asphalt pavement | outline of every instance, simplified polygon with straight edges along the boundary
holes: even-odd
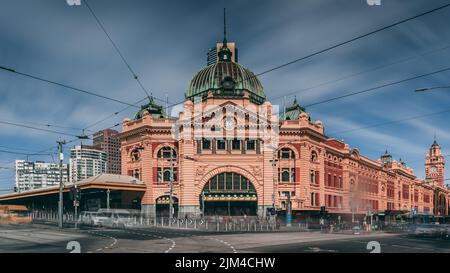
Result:
[[[431,253],[450,252],[450,240],[443,238],[426,238],[412,237],[402,234],[383,233],[358,235],[346,234],[326,234],[318,232],[284,232],[262,233],[208,233],[185,230],[171,230],[159,228],[133,229],[115,229],[83,227],[79,229],[68,227],[61,230],[54,225],[48,224],[22,224],[20,225],[0,225],[0,253],[8,252],[17,253],[68,253],[72,251],[86,253],[367,253],[371,252],[392,253]]]

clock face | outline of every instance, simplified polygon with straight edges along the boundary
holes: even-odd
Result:
[[[233,130],[234,128],[234,120],[231,118],[227,118],[224,123],[224,126],[226,130]]]
[[[433,173],[436,173],[437,171],[437,170],[436,166],[432,166],[430,170],[432,174]]]

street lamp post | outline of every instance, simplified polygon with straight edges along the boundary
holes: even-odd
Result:
[[[57,141],[59,154],[59,158],[60,162],[59,163],[59,177],[60,181],[59,190],[59,194],[58,213],[58,225],[61,230],[63,227],[63,189],[64,187],[63,182],[62,163],[63,165],[64,156],[63,152],[62,145],[66,143],[65,141]]]
[[[174,173],[174,161],[176,160],[174,157],[173,152],[172,150],[170,161],[169,159],[170,165],[171,173],[169,185],[169,223],[171,222],[171,218],[172,218],[174,214],[173,209],[173,191]]]

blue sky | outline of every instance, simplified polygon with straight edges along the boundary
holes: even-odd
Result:
[[[236,42],[239,49],[239,62],[257,73],[400,20],[442,5],[447,1],[431,0],[381,0],[381,6],[370,6],[363,0],[308,1],[274,0],[183,1],[179,0],[157,1],[131,0],[89,0],[90,4],[144,85],[154,96],[164,98],[167,93],[172,103],[182,100],[190,80],[196,72],[205,66],[207,49],[222,38],[222,10],[226,6],[228,14],[228,40]],[[145,96],[85,6],[68,6],[65,0],[0,0],[0,65],[133,103]],[[450,32],[448,28],[449,8],[436,12],[260,77],[267,96],[275,104],[283,105],[283,95],[288,94],[288,103],[296,96],[301,105],[308,105],[326,99],[450,67]],[[424,156],[432,142],[435,133],[444,153],[450,153],[449,112],[361,130],[350,130],[379,123],[450,110],[450,89],[419,93],[412,92],[417,88],[450,84],[450,71],[438,74],[371,92],[306,108],[313,119],[323,121],[327,135],[344,140],[363,154],[375,159],[387,149],[397,158],[402,158],[421,178],[424,174]],[[61,125],[67,127],[82,128],[124,108],[121,104],[82,94],[0,70],[0,120],[25,123]],[[38,151],[54,146],[60,135],[0,124],[0,145],[0,149],[19,152]],[[130,109],[90,129],[96,130],[111,126],[136,113],[135,109]],[[11,170],[0,169],[0,189],[13,188],[15,173]],[[13,159],[23,159],[27,157],[0,152],[0,166],[13,167]],[[72,134],[81,134],[80,129],[52,128]],[[29,156],[31,160],[53,161],[50,156]],[[450,175],[447,167],[446,176]]]

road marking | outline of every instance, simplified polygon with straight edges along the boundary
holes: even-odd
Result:
[[[176,243],[173,239],[156,235],[152,234],[145,233],[141,233],[129,231],[123,231],[130,234],[133,234],[143,236],[147,236],[156,238],[161,239],[163,239],[169,241],[171,244],[171,246],[166,250],[163,252],[167,253],[174,249],[176,245]]]

